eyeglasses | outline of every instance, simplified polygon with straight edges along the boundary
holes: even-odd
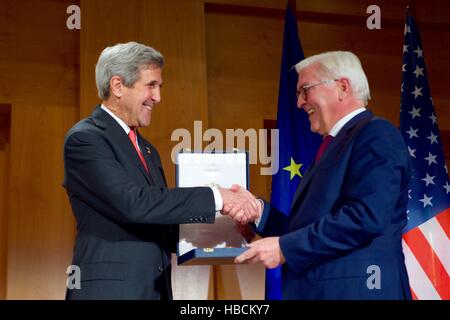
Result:
[[[335,81],[339,81],[339,79],[333,79],[335,80],[328,79],[326,80],[322,80],[316,83],[305,85],[299,88],[296,92],[297,100],[300,96],[303,100],[306,100],[307,98],[307,91],[308,91],[312,88],[323,84],[327,84]]]

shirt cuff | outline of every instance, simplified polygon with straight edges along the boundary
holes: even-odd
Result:
[[[214,196],[215,206],[215,210],[217,211],[221,211],[223,207],[223,200],[221,195],[219,191],[216,187],[209,187],[212,189]]]
[[[260,202],[261,206],[260,210],[260,214],[259,218],[254,221],[255,224],[257,228],[259,227],[259,223],[260,223],[262,216],[263,211],[264,213],[264,201],[260,200],[262,199],[256,199]]]

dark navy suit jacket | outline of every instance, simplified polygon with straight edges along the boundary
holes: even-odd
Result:
[[[178,223],[213,223],[215,218],[215,204],[212,190],[206,187],[167,189],[162,166],[157,150],[141,136],[137,137],[150,173],[147,174],[134,147],[123,129],[109,114],[97,106],[92,115],[76,124],[66,135],[64,146],[64,160],[65,172],[64,183],[77,223],[77,233],[72,264],[80,266],[81,276],[81,289],[67,290],[66,299],[171,299],[170,270],[170,255],[175,249],[175,245],[178,240]]]
[[[282,290],[284,299],[411,299],[409,284],[402,249],[402,231],[407,221],[406,212],[408,196],[409,170],[409,155],[401,135],[397,129],[387,121],[373,116],[372,112],[364,111],[353,118],[346,124],[331,143],[319,161],[306,172],[294,198],[289,217],[266,205],[258,230],[264,236],[280,236],[280,245],[287,262],[282,266]]]

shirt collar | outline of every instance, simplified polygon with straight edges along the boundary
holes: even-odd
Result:
[[[332,128],[329,133],[330,136],[336,137],[337,135],[340,131],[352,118],[361,113],[365,111],[366,109],[364,106],[353,111],[345,116],[336,123]]]
[[[101,108],[114,118],[118,123],[124,130],[127,135],[128,135],[131,129],[130,128],[124,121],[117,116],[110,110],[106,106],[102,104],[101,107]]]

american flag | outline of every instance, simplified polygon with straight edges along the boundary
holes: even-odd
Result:
[[[424,57],[419,32],[412,16],[407,14],[404,32],[400,122],[400,128],[405,141],[408,147],[412,168],[412,176],[409,193],[408,212],[408,222],[404,231],[403,246],[410,283],[414,299],[450,299],[450,186],[447,167],[441,142],[437,119],[428,83]]]

